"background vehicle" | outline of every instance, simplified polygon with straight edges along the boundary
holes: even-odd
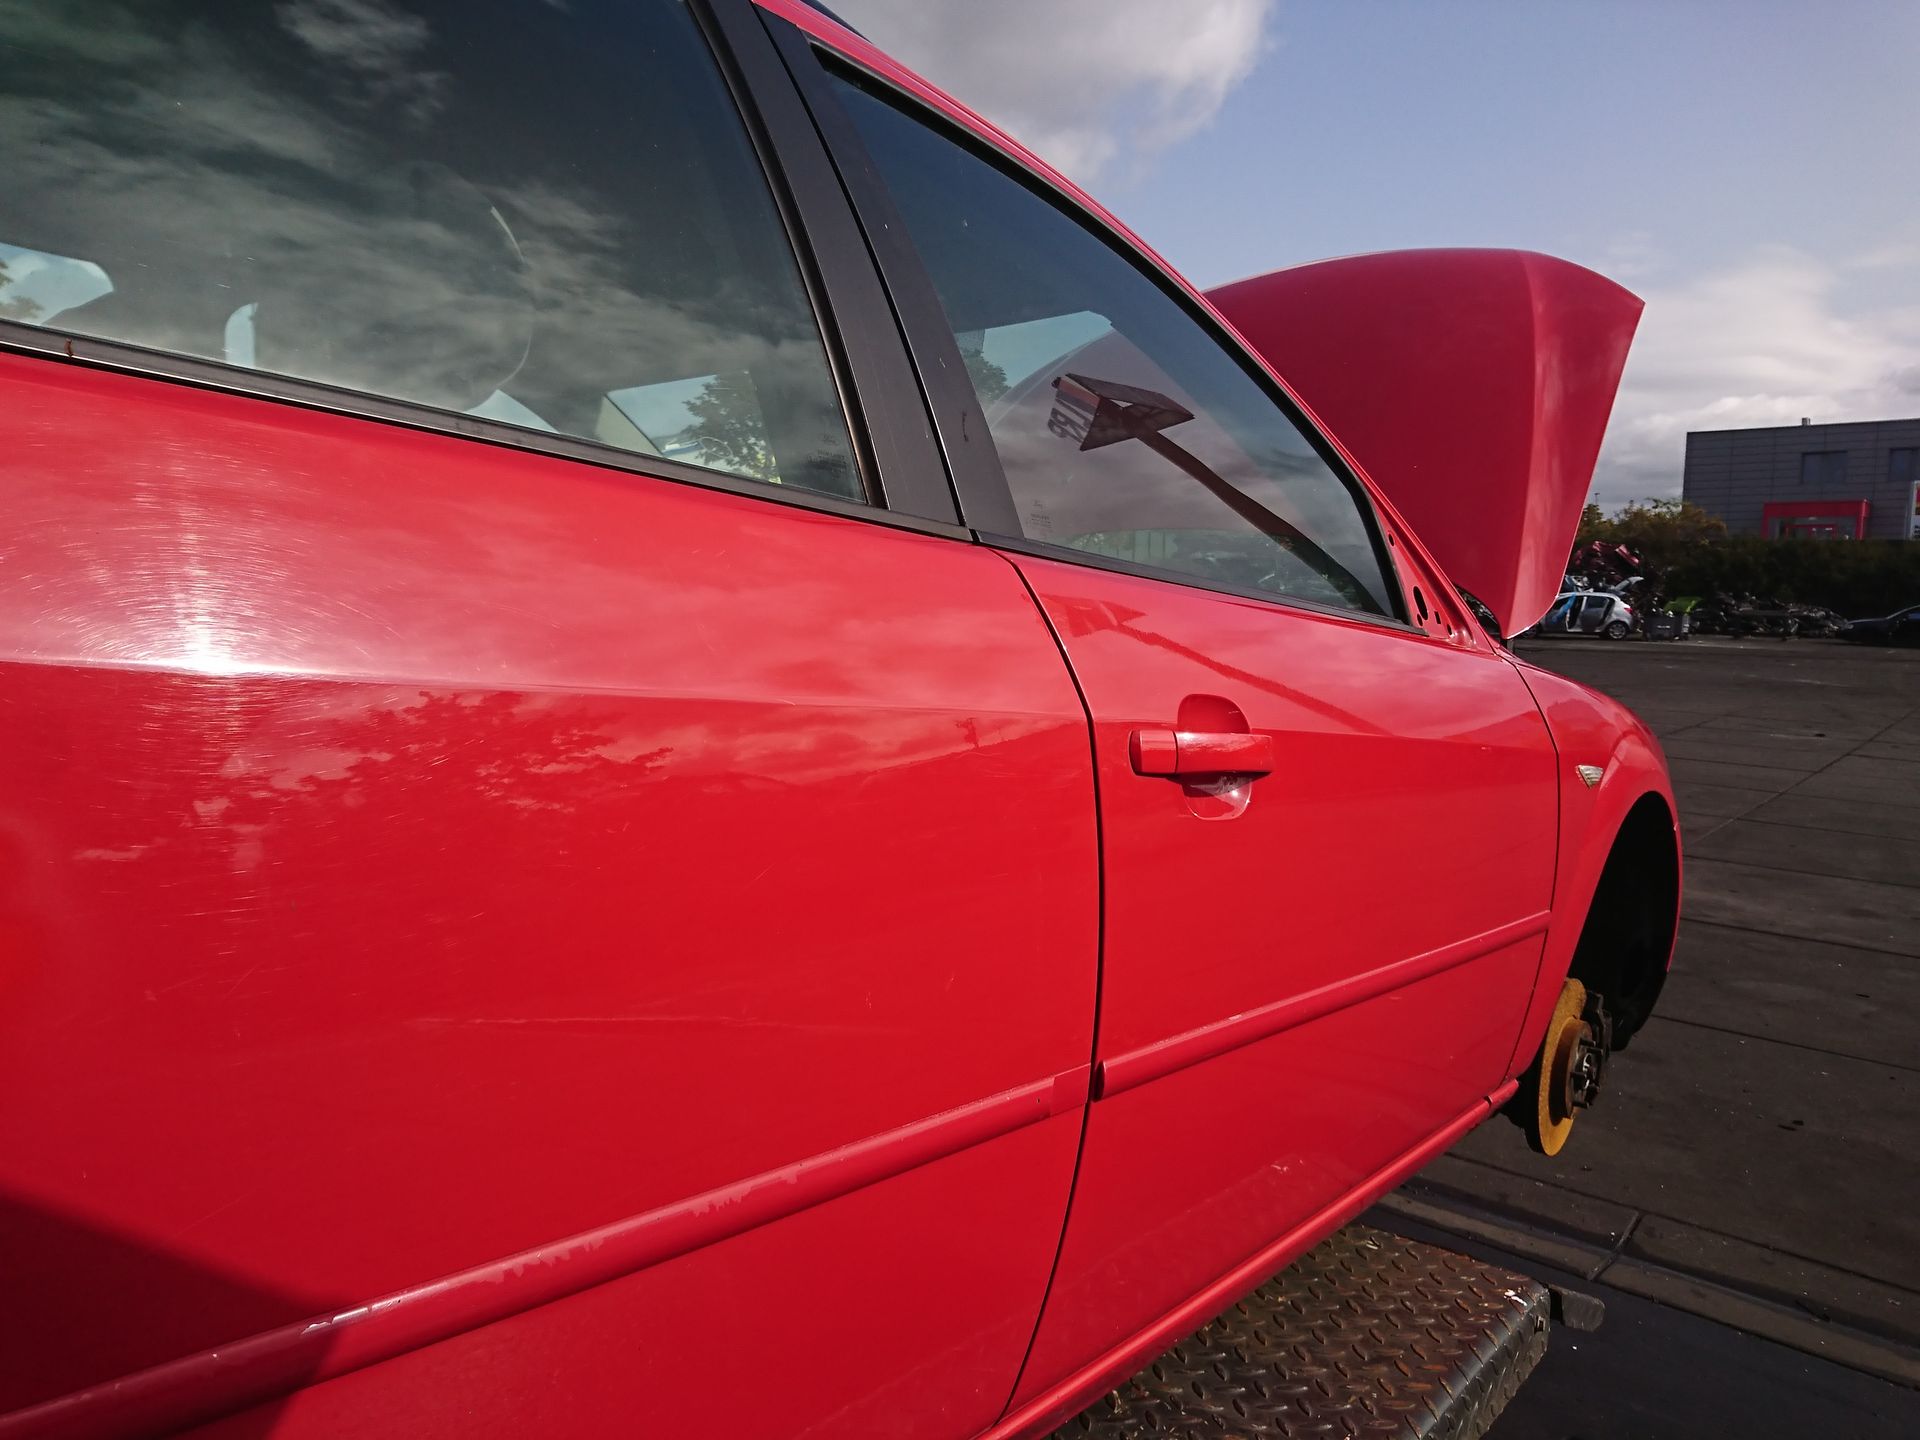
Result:
[[[32,4],[0,18],[8,320],[0,326],[0,480],[9,501],[0,597],[7,1000],[0,1013],[0,1258],[12,1291],[0,1356],[0,1433],[607,1435],[685,1395],[727,1394],[736,1434],[1024,1435],[1070,1410],[1509,1102],[1545,1144],[1564,1140],[1572,1075],[1630,1037],[1664,976],[1679,891],[1672,797],[1651,735],[1616,704],[1517,662],[1479,628],[1397,507],[1436,504],[1399,446],[1469,454],[1493,530],[1432,523],[1451,570],[1509,624],[1552,594],[1531,529],[1576,512],[1639,302],[1587,271],[1501,251],[1372,258],[1333,271],[1376,298],[1290,335],[1304,405],[1261,363],[1260,321],[1309,293],[1290,271],[1220,299],[1246,338],[1061,178],[829,20],[791,3],[235,7],[171,0],[138,9]],[[1353,415],[1314,379],[1359,359],[1374,399],[1436,363],[1455,379],[1417,385],[1433,425],[1474,425],[1476,447]],[[1517,320],[1468,358],[1400,324],[1404,288]],[[1537,349],[1598,354],[1542,406]],[[729,1344],[746,1305],[780,1327],[750,1367]]]
[[[1867,643],[1912,645],[1920,643],[1920,606],[1894,612],[1886,616],[1848,621],[1836,632],[1844,639]]]
[[[1747,637],[1791,638],[1796,637],[1819,638],[1842,633],[1847,623],[1835,612],[1822,606],[1784,601],[1766,597],[1721,594],[1698,601],[1689,614],[1692,627],[1700,633]]]
[[[1632,607],[1621,597],[1608,592],[1570,591],[1559,595],[1547,613],[1530,632],[1545,635],[1568,634],[1596,634],[1612,640],[1626,639],[1632,633],[1636,622]]]

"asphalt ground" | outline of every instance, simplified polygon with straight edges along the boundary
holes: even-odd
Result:
[[[1459,1250],[1554,1286],[1565,1286],[1602,1302],[1606,1312],[1598,1330],[1587,1334],[1555,1324],[1546,1355],[1487,1433],[1487,1440],[1773,1440],[1787,1437],[1906,1440],[1920,1434],[1920,1392],[1721,1324],[1505,1250],[1383,1212],[1367,1217],[1413,1238]]]
[[[1508,1256],[1526,1273],[1549,1271],[1616,1300],[1607,1327],[1575,1338],[1579,1360],[1560,1358],[1566,1334],[1495,1436],[1920,1433],[1920,868],[1920,651],[1853,647],[1839,642],[1696,639],[1671,644],[1570,639],[1522,642],[1522,655],[1622,699],[1653,725],[1671,761],[1685,843],[1686,889],[1673,972],[1653,1019],[1610,1069],[1604,1094],[1554,1161],[1534,1155],[1505,1120],[1491,1121],[1385,1202],[1384,1223],[1442,1226],[1458,1249]],[[1539,1394],[1592,1404],[1647,1365],[1674,1396],[1775,1398],[1712,1426],[1678,1427],[1617,1407],[1583,1429],[1530,1408]],[[1803,1420],[1843,1390],[1848,1404],[1811,1429]],[[1877,1429],[1883,1411],[1906,1428]]]

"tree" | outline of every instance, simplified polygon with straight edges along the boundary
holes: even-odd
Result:
[[[1609,517],[1591,503],[1585,508],[1577,534],[1575,555],[1594,542],[1627,547],[1640,560],[1649,592],[1669,596],[1751,595],[1769,601],[1827,606],[1849,616],[1885,614],[1920,597],[1920,543],[1909,541],[1847,541],[1730,536],[1724,523],[1693,503],[1673,496],[1630,502]]]
[[[1601,508],[1597,503],[1590,502],[1585,505],[1577,530],[1573,548],[1577,550],[1597,540],[1603,541],[1612,539],[1613,522],[1605,516]]]
[[[42,306],[25,296],[16,295],[11,297],[0,294],[0,319],[31,322],[41,314]],[[10,284],[17,283],[10,274],[5,261],[0,259],[0,291],[4,292]]]
[[[1597,504],[1586,505],[1576,535],[1574,555],[1593,543],[1627,548],[1640,563],[1640,572],[1654,590],[1663,590],[1670,573],[1727,539],[1726,524],[1696,504],[1677,497],[1654,497],[1624,504],[1612,517],[1605,516]],[[1578,562],[1570,557],[1569,569]]]
[[[1611,521],[1612,534],[1608,538],[1634,549],[1646,562],[1665,567],[1705,545],[1716,543],[1727,536],[1726,523],[1694,503],[1675,496],[1626,503]]]
[[[980,350],[962,349],[965,366],[983,408],[989,406],[1009,389],[1009,381],[1003,367],[987,359]]]
[[[696,418],[683,434],[699,444],[702,464],[743,476],[770,481],[778,480],[776,462],[767,440],[765,422],[750,376],[745,371],[732,371],[712,377],[686,407]]]

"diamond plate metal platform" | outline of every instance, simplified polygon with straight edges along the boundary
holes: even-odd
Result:
[[[1337,1233],[1056,1433],[1053,1440],[1161,1440],[1259,1440],[1266,1437],[1420,1437],[1436,1440],[1478,1440],[1547,1350],[1550,1304],[1548,1290],[1526,1277],[1376,1229],[1355,1225]]]

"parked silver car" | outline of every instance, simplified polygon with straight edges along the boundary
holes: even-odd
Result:
[[[1607,592],[1565,591],[1560,594],[1541,621],[1528,633],[1544,635],[1575,634],[1596,634],[1615,640],[1628,638],[1636,628],[1635,612],[1623,598]]]

